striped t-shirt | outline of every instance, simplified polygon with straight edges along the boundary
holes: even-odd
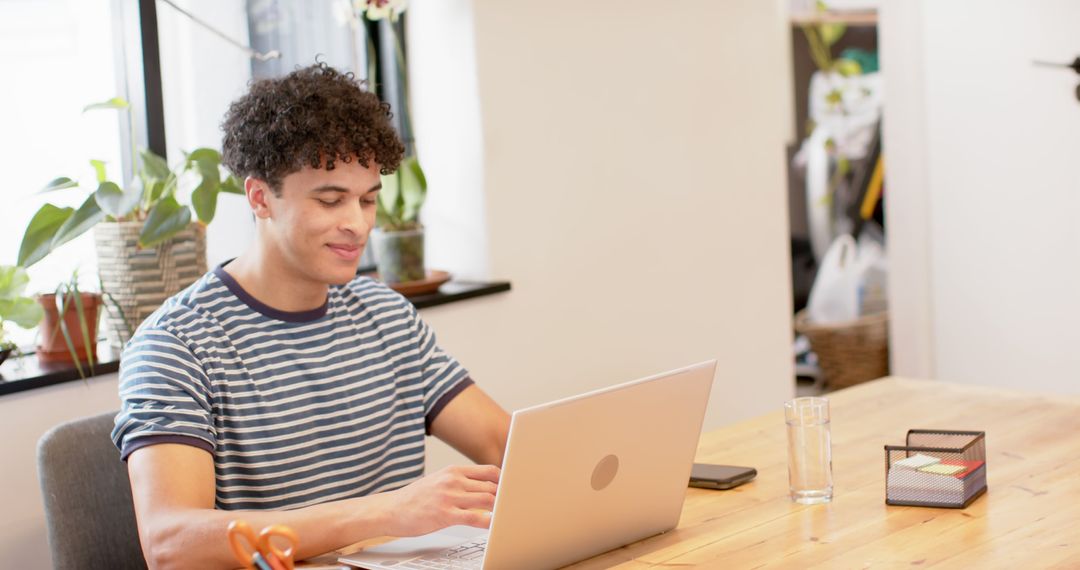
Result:
[[[185,443],[205,449],[213,455],[216,480],[216,504],[219,509],[289,509],[395,489],[423,475],[425,434],[434,418],[450,400],[472,383],[465,369],[437,346],[435,337],[407,300],[387,287],[368,278],[358,278],[344,286],[331,287],[324,307],[302,313],[274,310],[251,296],[220,266],[165,303],[141,325],[122,354],[120,373],[121,408],[112,436],[124,459],[139,447],[166,442]]]

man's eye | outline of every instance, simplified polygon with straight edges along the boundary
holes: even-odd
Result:
[[[376,198],[361,198],[361,203],[365,205],[374,205],[378,202]]]
[[[319,202],[325,206],[330,207],[338,205],[340,202],[340,200],[321,200],[321,199],[317,201]]]

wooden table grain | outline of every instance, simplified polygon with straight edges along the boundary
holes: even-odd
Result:
[[[757,467],[757,480],[727,492],[689,489],[680,523],[673,531],[576,564],[574,570],[605,568],[631,569],[656,567],[701,568],[1080,568],[1080,398],[1038,395],[980,387],[894,377],[874,381],[830,394],[832,421],[834,500],[826,505],[798,505],[789,500],[786,464],[786,435],[782,410],[703,435],[697,461]],[[964,510],[886,506],[884,444],[903,444],[908,428],[981,430],[986,432],[988,493]]]
[[[1080,398],[1041,395],[941,382],[890,377],[831,393],[834,499],[825,505],[797,505],[788,496],[785,428],[781,404],[777,411],[703,435],[696,461],[756,467],[759,473],[755,481],[725,492],[689,488],[678,528],[570,566],[575,570],[663,568],[801,569],[894,568],[1080,568]],[[885,505],[885,444],[903,444],[907,430],[913,427],[986,431],[988,492],[964,510]]]

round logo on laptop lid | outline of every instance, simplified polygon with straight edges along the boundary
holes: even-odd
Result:
[[[614,479],[618,471],[619,463],[617,456],[610,454],[600,460],[594,469],[591,479],[591,485],[594,490],[599,491],[607,487]]]

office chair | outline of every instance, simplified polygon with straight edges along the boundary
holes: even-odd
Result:
[[[65,423],[53,428],[42,437],[38,445],[38,469],[46,516],[49,543],[54,566],[57,570],[93,568],[106,568],[120,570],[147,568],[140,545],[127,470],[110,438],[116,411]]]

